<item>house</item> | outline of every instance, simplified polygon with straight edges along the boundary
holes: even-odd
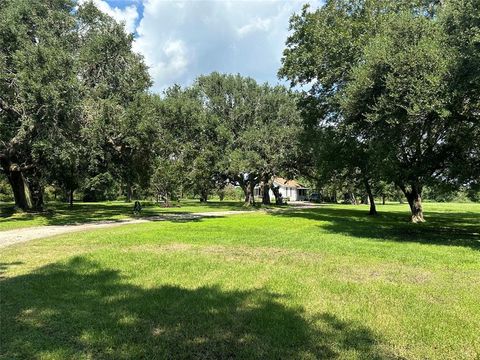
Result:
[[[289,180],[279,177],[275,177],[273,180],[273,185],[279,188],[279,191],[283,198],[292,201],[303,201],[307,200],[307,192],[308,188],[299,183],[295,180]],[[254,194],[256,196],[261,197],[260,191],[260,187],[258,185],[255,189]],[[270,198],[274,200],[274,195],[272,190],[270,190]]]

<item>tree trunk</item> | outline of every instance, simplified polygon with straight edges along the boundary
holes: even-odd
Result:
[[[357,205],[358,204],[355,194],[352,192],[350,192],[349,195],[351,204],[353,205]]]
[[[248,185],[245,181],[241,180],[243,181],[238,181],[244,193],[244,200],[245,204],[248,204],[249,200],[249,196]]]
[[[255,182],[251,180],[248,183],[248,190],[249,188],[248,195],[248,204],[250,205],[254,205],[255,203],[254,192],[255,186]]]
[[[202,203],[206,203],[208,199],[208,192],[204,191],[202,191],[200,195],[200,202]]]
[[[386,201],[386,197],[385,194],[382,194],[382,205],[385,205]]]
[[[371,188],[370,184],[367,178],[365,178],[364,181],[365,187],[367,192],[368,198],[370,205],[369,215],[377,215],[377,212],[374,197]]]
[[[15,202],[15,206],[25,211],[30,211],[35,209],[36,202],[41,204],[39,205],[43,205],[43,199],[40,195],[41,201],[33,201],[36,199],[33,198],[31,189],[28,182],[23,173],[22,169],[17,164],[13,164],[6,156],[0,155],[0,164],[4,171],[6,175],[12,190],[14,197]]]
[[[271,205],[270,196],[269,190],[270,192],[270,186],[267,179],[267,181],[264,180],[262,183],[261,189],[262,197],[262,204],[267,205]]]
[[[131,202],[132,200],[132,186],[130,182],[127,182],[126,189],[126,202]]]
[[[73,205],[74,197],[73,199],[74,193],[74,189],[70,189],[69,198],[69,206],[72,207],[73,207]]]
[[[403,186],[400,187],[404,193],[406,197],[410,207],[411,213],[411,221],[414,223],[425,222],[421,198],[422,188],[420,185],[413,183],[410,188],[412,189],[408,190]]]
[[[412,221],[413,223],[424,222],[423,209],[421,199],[421,193],[417,190],[413,190],[407,198],[411,211],[412,217]]]
[[[243,189],[245,197],[244,201],[246,205],[247,204],[248,204],[250,200],[249,190],[248,186],[244,187]]]
[[[31,198],[32,200],[33,210],[38,211],[43,211],[44,205],[43,192],[43,188],[40,181],[40,177],[37,172],[34,171],[32,175],[27,177],[26,181],[30,190]]]
[[[275,201],[276,205],[282,205],[282,196],[279,190],[279,187],[273,185],[272,187],[272,191],[275,197]]]
[[[30,190],[26,181],[21,171],[11,171],[7,176],[13,192],[16,206],[17,207],[25,211],[30,211],[34,209],[33,202]]]

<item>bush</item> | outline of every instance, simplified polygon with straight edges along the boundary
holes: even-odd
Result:
[[[228,200],[242,200],[244,196],[243,190],[239,187],[236,187],[230,184],[218,191],[219,198],[222,199],[221,194],[223,195],[223,199]]]
[[[83,201],[89,202],[111,200],[115,200],[118,193],[118,185],[113,178],[110,173],[104,173],[96,176],[92,178],[87,179],[83,188]]]
[[[9,184],[7,180],[3,178],[0,178],[0,201],[3,202],[10,202],[14,200],[13,195],[11,192],[11,189]]]

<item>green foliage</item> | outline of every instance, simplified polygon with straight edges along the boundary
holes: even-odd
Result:
[[[0,91],[2,95],[0,102],[0,153],[1,167],[10,180],[18,207],[30,208],[28,199],[32,196],[35,208],[41,208],[44,183],[55,183],[66,191],[78,190],[84,180],[88,188],[99,179],[83,179],[107,173],[129,184],[139,183],[150,168],[146,164],[149,160],[151,137],[150,121],[145,120],[151,115],[150,99],[145,93],[151,83],[143,59],[132,51],[133,36],[126,34],[123,26],[99,11],[91,1],[77,7],[74,1],[6,1],[0,3]]]
[[[161,159],[173,159],[182,168],[180,174],[182,187],[205,201],[214,190],[223,188],[227,183],[240,184],[246,193],[249,186],[253,186],[261,180],[283,172],[293,172],[298,150],[298,137],[300,122],[295,95],[280,86],[259,85],[252,79],[238,76],[213,73],[206,76],[200,76],[190,88],[182,89],[177,86],[168,89],[160,106],[160,143],[158,147],[158,153]]]
[[[13,197],[11,193],[11,190],[10,185],[9,185],[7,180],[2,177],[0,177],[0,202],[8,202],[13,201]]]
[[[155,169],[151,178],[150,187],[158,204],[161,201],[168,205],[170,201],[178,199],[180,195],[179,191],[181,187],[182,171],[182,163],[174,159],[158,159],[154,165]]]
[[[41,176],[50,171],[52,162],[59,161],[56,149],[59,144],[64,148],[70,147],[78,129],[80,98],[80,84],[78,78],[76,56],[79,43],[77,35],[77,24],[73,15],[75,4],[71,1],[13,1],[7,0],[0,3],[0,92],[2,96],[0,100],[0,154],[1,166],[11,181],[17,184],[14,193],[19,206],[27,206],[25,199],[32,195],[34,207],[41,208],[43,204]],[[30,194],[21,194],[20,188],[26,179]],[[12,172],[28,172],[20,177]]]
[[[115,180],[109,172],[104,173],[100,173],[92,177],[90,177],[86,180],[82,190],[83,190],[83,201],[94,201],[115,200],[118,192]]]
[[[478,53],[478,4],[474,1],[376,1],[330,0],[321,8],[311,12],[307,6],[290,20],[293,34],[288,39],[280,75],[290,80],[293,85],[309,85],[310,89],[304,109],[306,126],[313,130],[314,138],[309,145],[313,154],[320,149],[316,173],[335,174],[347,170],[353,164],[365,175],[396,184],[403,189],[412,207],[412,213],[421,212],[420,199],[423,186],[440,181],[455,186],[478,181],[478,140],[479,116],[478,107],[479,91],[473,91],[478,84]],[[469,67],[476,67],[470,74],[466,73]],[[337,155],[334,149],[346,148]]]

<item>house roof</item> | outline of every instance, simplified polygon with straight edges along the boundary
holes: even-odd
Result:
[[[284,187],[291,187],[295,188],[306,189],[306,187],[299,183],[295,180],[288,180],[280,177],[276,177],[273,179],[274,183],[276,183]]]

